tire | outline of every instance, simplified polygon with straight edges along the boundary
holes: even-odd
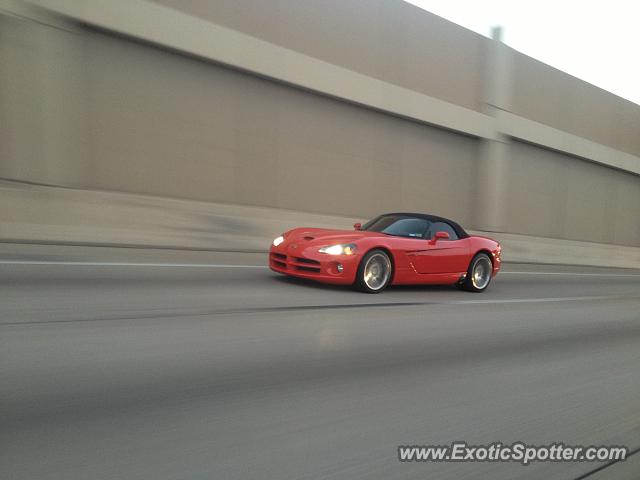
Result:
[[[462,289],[472,292],[482,292],[488,287],[492,279],[493,265],[489,256],[484,253],[479,253],[475,255],[470,263],[465,280],[461,283]]]
[[[362,259],[358,267],[356,275],[355,285],[358,290],[367,293],[380,293],[387,287],[391,280],[393,272],[392,264],[388,254],[384,251],[379,249],[375,249],[368,252]]]

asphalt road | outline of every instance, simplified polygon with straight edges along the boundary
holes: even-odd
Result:
[[[473,294],[446,287],[396,287],[376,296],[284,278],[258,266],[265,257],[256,255],[184,260],[176,267],[153,257],[131,263],[100,259],[84,265],[38,255],[0,260],[0,382],[1,388],[0,479],[236,479],[483,478],[640,478],[640,453],[603,469],[602,463],[401,463],[397,459],[398,444],[441,445],[463,440],[471,444],[524,442],[534,444],[625,445],[636,451],[640,444],[640,271],[509,265],[484,294]]]

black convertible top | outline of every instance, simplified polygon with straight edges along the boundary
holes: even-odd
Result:
[[[387,213],[380,215],[376,218],[392,215],[396,215],[412,217],[421,218],[427,220],[431,222],[443,222],[449,224],[453,229],[457,235],[460,239],[469,237],[469,235],[458,223],[447,218],[429,214],[414,213],[408,212],[395,212],[391,213]]]

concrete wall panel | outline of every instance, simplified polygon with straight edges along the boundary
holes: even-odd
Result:
[[[482,66],[485,38],[433,14],[400,0],[269,0],[157,0],[158,3],[337,65],[398,85],[476,110],[480,108],[479,99],[483,78]]]
[[[470,138],[383,114],[147,46],[99,34],[91,34],[87,44],[88,73],[91,90],[89,105],[92,170],[87,182],[90,187],[206,200],[368,216],[381,211],[401,209],[436,212],[469,221],[470,193],[464,186],[471,185],[477,141]]]
[[[511,231],[523,234],[535,234],[550,237],[560,237],[563,231],[563,225],[562,220],[565,215],[565,196],[568,170],[566,165],[559,158],[557,154],[527,144],[513,143],[511,147],[511,154],[508,174],[507,197],[509,201],[507,205],[507,223]]]
[[[636,155],[640,155],[640,106],[630,102],[525,55],[513,50],[513,89],[512,102],[513,112],[524,117],[599,143]]]
[[[33,182],[54,183],[80,182],[84,168],[86,140],[84,109],[85,103],[85,86],[80,35],[59,27],[47,26],[19,17],[0,15],[0,177],[20,179]]]
[[[637,210],[640,203],[640,183],[637,176],[612,169],[520,142],[514,142],[511,146],[511,156],[508,173],[508,188],[507,221],[510,232],[533,235],[603,243],[613,243],[636,246],[640,245],[640,215]]]
[[[616,187],[617,191],[614,215],[616,220],[613,232],[613,240],[611,235],[608,236],[607,243],[626,244],[640,246],[640,177],[621,174],[619,182]]]

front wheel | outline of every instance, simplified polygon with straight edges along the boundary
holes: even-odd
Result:
[[[389,256],[382,250],[376,249],[369,252],[365,255],[360,263],[356,276],[355,286],[360,290],[367,293],[378,293],[384,290],[390,282],[392,275],[392,265]]]
[[[481,292],[485,290],[490,283],[492,277],[493,265],[489,256],[484,253],[478,253],[472,260],[469,266],[465,280],[461,284],[462,288],[468,291],[475,292]]]

